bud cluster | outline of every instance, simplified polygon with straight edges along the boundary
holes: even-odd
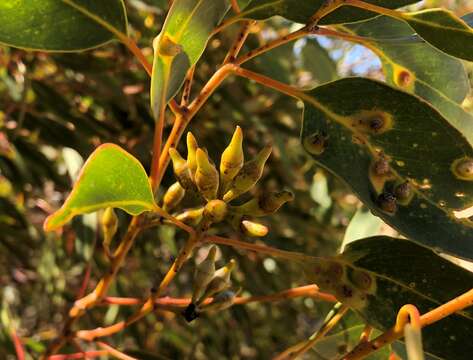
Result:
[[[202,206],[173,214],[177,219],[202,231],[206,230],[213,224],[225,221],[231,224],[233,228],[246,235],[260,237],[266,235],[269,230],[266,226],[252,219],[272,214],[278,210],[283,204],[293,199],[293,193],[286,191],[268,193],[255,197],[243,205],[233,207],[229,203],[252,189],[262,176],[265,164],[271,153],[271,146],[266,146],[252,159],[245,162],[243,148],[243,134],[241,128],[237,127],[228,146],[222,153],[218,169],[208,155],[206,150],[200,147],[196,139],[190,131],[187,135],[187,160],[174,148],[170,148],[169,153],[177,182],[170,186],[163,197],[163,208],[169,212],[174,211],[182,201],[186,194],[198,194],[204,203]]]
[[[232,271],[235,266],[235,262],[233,259],[223,267],[216,269],[215,267],[217,248],[216,246],[212,246],[209,251],[206,259],[197,266],[194,275],[194,285],[191,303],[184,312],[184,316],[187,321],[191,321],[203,313],[211,311],[215,312],[223,310],[233,305],[236,296],[236,292],[230,290],[231,285],[230,276]],[[211,302],[206,302],[210,297],[214,297]]]

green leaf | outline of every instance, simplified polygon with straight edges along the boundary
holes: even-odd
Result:
[[[197,62],[205,49],[208,40],[212,32],[229,8],[228,0],[175,0],[168,14],[162,30],[155,42],[155,51],[151,89],[152,107],[156,114],[163,101],[167,103],[176,93],[183,84],[187,70]],[[167,56],[164,47],[169,47],[169,42],[174,48],[170,50],[175,52],[174,56]]]
[[[47,218],[44,225],[45,231],[50,231],[62,226],[77,215],[93,212],[103,208],[110,207],[119,208],[132,215],[137,215],[146,211],[152,211],[156,206],[151,188],[145,170],[138,160],[117,145],[111,144],[103,144],[92,153],[84,165],[72,191],[61,208]]]
[[[305,149],[312,154],[317,163],[342,179],[367,206],[387,223],[408,237],[429,246],[469,259],[473,258],[473,228],[471,220],[457,219],[454,215],[454,209],[467,208],[473,204],[473,181],[458,177],[457,167],[460,159],[473,159],[473,149],[466,139],[435,110],[426,103],[411,95],[374,80],[359,78],[347,78],[318,87],[302,96],[305,104],[302,140]],[[409,181],[411,195],[404,200],[385,196],[395,193],[398,185]],[[384,157],[389,163],[390,173],[382,176],[374,175],[373,167]],[[379,130],[372,130],[370,125],[373,120],[374,128]]]
[[[0,43],[15,47],[35,50],[58,51],[78,51],[97,47],[111,41],[117,35],[127,36],[127,22],[125,8],[123,0],[94,1],[83,0],[3,0],[0,3]]]
[[[366,38],[368,47],[379,57],[382,63],[387,82],[391,84],[418,95],[437,106],[439,95],[457,103],[461,104],[470,90],[468,76],[461,61],[445,54],[437,49],[422,41],[400,41],[395,39],[408,39],[412,34],[412,29],[405,22],[385,16],[381,16],[374,19],[344,26],[344,29],[359,36]],[[426,91],[424,87],[430,87],[430,91]],[[438,93],[435,95],[431,92]]]
[[[307,23],[311,17],[325,2],[325,0],[253,0],[243,9],[238,18],[247,18],[261,20],[269,18],[278,15],[295,22],[302,23]],[[351,7],[341,7],[321,19],[320,24],[334,24],[354,22],[377,16],[375,13],[364,10]],[[418,2],[418,0],[368,0],[366,2],[385,7],[390,9],[394,9]]]
[[[313,79],[317,81],[318,84],[322,84],[331,81],[338,79],[337,64],[330,56],[327,50],[320,45],[316,39],[311,38],[307,38],[301,52],[304,68],[311,73]]]
[[[304,269],[308,280],[319,285],[322,290],[335,293],[338,299],[358,312],[371,325],[381,330],[387,330],[395,324],[397,312],[405,304],[414,304],[422,314],[431,310],[471,289],[473,282],[473,274],[441,257],[431,250],[411,241],[386,237],[373,237],[351,243],[344,253],[330,260],[319,260],[305,262]],[[442,359],[470,360],[473,351],[473,344],[470,339],[473,328],[473,309],[467,308],[423,329],[423,343],[425,351]]]
[[[354,314],[356,313],[350,313],[345,315],[338,327],[319,340],[311,350],[318,356],[317,359],[338,359],[351,350],[359,343],[360,337],[365,327],[365,323]],[[367,360],[384,360],[388,359],[391,352],[390,346],[386,346],[365,358]],[[373,336],[379,335],[379,331],[375,331],[372,335]],[[343,320],[347,320],[348,317],[348,324]]]
[[[406,13],[401,16],[417,33],[421,37],[428,42],[439,49],[450,55],[470,61],[473,61],[473,29],[467,25],[464,21],[455,16],[452,12],[441,9],[432,9],[411,13]]]
[[[408,25],[403,22],[387,17],[382,16],[371,20],[344,26],[345,30],[366,38],[366,45],[379,57],[382,63],[387,82],[406,91],[412,92],[426,100],[431,104],[455,127],[473,144],[473,117],[459,106],[463,101],[470,90],[469,81],[466,71],[461,61],[443,53],[423,41],[411,41],[412,31]],[[379,38],[379,34],[383,34],[383,38]]]

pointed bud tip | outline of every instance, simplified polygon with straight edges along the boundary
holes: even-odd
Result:
[[[266,161],[269,157],[272,151],[272,146],[270,145],[266,145],[259,153],[257,156],[258,157],[262,160]]]
[[[169,151],[168,151],[171,158],[173,160],[180,158],[181,158],[181,157],[178,151],[174,148],[169,148]]]
[[[228,270],[228,271],[232,271],[235,267],[236,265],[236,261],[235,259],[231,259],[228,264],[227,266]]]
[[[192,133],[192,132],[188,131],[186,139],[188,147],[191,146],[194,148],[196,148],[198,147],[196,138],[195,137]]]
[[[242,129],[238,126],[236,126],[232,139],[232,141],[234,140],[238,140],[240,143],[243,139],[243,133]]]
[[[201,148],[197,148],[196,153],[196,158],[198,167],[205,168],[209,167],[211,165],[206,152]]]
[[[216,256],[217,252],[217,246],[213,245],[212,246],[209,250],[208,255],[207,257],[212,260],[215,261]]]

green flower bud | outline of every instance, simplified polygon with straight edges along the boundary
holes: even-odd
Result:
[[[244,155],[242,146],[243,138],[243,134],[241,128],[237,126],[230,143],[223,153],[222,153],[220,165],[220,172],[221,186],[223,191],[225,191],[227,185],[238,173],[242,167],[244,162]]]
[[[118,227],[118,219],[115,213],[113,208],[110,207],[106,208],[101,217],[101,221],[100,221],[102,229],[103,235],[103,246],[106,254],[109,256],[111,255],[110,250],[110,245],[113,238],[117,231]]]
[[[272,150],[271,146],[265,146],[255,158],[245,163],[236,177],[232,181],[230,185],[229,189],[225,194],[223,198],[224,201],[228,202],[246,192],[252,188],[262,176],[265,164],[270,155]]]
[[[200,298],[207,286],[214,276],[215,270],[215,259],[217,250],[217,246],[212,246],[209,251],[207,256],[205,260],[200,263],[197,267],[194,276],[194,288],[191,302],[193,303]]]
[[[245,215],[250,215],[256,217],[260,217],[268,215],[274,213],[285,203],[293,200],[294,196],[292,192],[288,191],[283,191],[279,192],[273,192],[264,194],[256,198],[254,198],[240,206],[233,207],[232,210],[237,213]]]
[[[173,164],[173,168],[175,175],[177,179],[181,185],[185,190],[192,190],[196,188],[192,180],[188,166],[186,162],[175,148],[169,148],[169,154],[171,158]]]
[[[267,235],[269,231],[269,228],[263,224],[247,220],[243,220],[240,225],[240,228],[243,233],[248,236],[253,237],[263,237]]]
[[[263,195],[260,199],[260,206],[263,211],[267,214],[271,214],[275,212],[284,204],[289,201],[293,201],[295,195],[290,191],[283,191],[279,192],[273,192]]]
[[[220,200],[210,200],[206,205],[204,209],[204,215],[207,219],[213,223],[218,223],[224,220],[228,212],[228,206],[224,201]]]
[[[198,144],[196,139],[192,133],[188,131],[187,136],[187,151],[188,149],[187,161],[188,167],[191,173],[192,178],[194,178],[197,167],[196,152],[198,148]]]
[[[233,269],[235,265],[235,261],[232,259],[228,264],[221,268],[216,271],[213,279],[211,280],[206,288],[204,293],[199,299],[196,303],[198,305],[202,303],[205,299],[217,293],[225,290],[230,287],[230,276]]]
[[[210,163],[209,158],[203,150],[199,148],[196,152],[197,168],[195,176],[195,182],[199,191],[206,200],[211,200],[216,198],[219,184],[219,176],[217,171],[214,165]]]
[[[195,226],[199,224],[202,221],[203,217],[204,207],[199,207],[201,208],[190,209],[183,212],[177,215],[176,214],[176,219],[182,222],[187,225],[191,226]]]
[[[219,293],[215,296],[212,302],[199,307],[198,310],[199,312],[216,311],[220,311],[231,307],[234,303],[237,294],[232,291],[228,290]]]
[[[163,209],[168,212],[172,211],[181,201],[185,195],[185,189],[181,186],[179,182],[176,182],[170,186],[164,195],[163,200]]]

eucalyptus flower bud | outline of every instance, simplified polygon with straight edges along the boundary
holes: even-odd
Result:
[[[232,208],[234,212],[245,215],[250,215],[256,217],[260,217],[268,215],[276,212],[281,206],[287,202],[292,201],[294,197],[293,193],[289,191],[283,191],[279,192],[274,192],[266,193],[243,204]]]
[[[220,200],[211,200],[205,205],[204,212],[204,217],[206,218],[213,223],[218,223],[224,220],[228,212],[228,206],[224,201]]]
[[[176,214],[176,219],[182,222],[187,225],[191,226],[195,226],[199,224],[202,221],[203,217],[204,207],[199,207],[201,208],[189,209],[187,210],[177,215]]]
[[[228,184],[238,173],[242,167],[244,162],[244,156],[242,144],[243,140],[243,134],[241,128],[237,126],[230,143],[223,153],[222,153],[220,165],[220,173],[221,185],[222,191],[225,191]]]
[[[194,178],[197,167],[196,152],[198,148],[198,144],[196,139],[192,133],[188,131],[186,140],[187,142],[187,148],[188,152],[187,159],[187,164],[189,169],[191,173],[192,178]]]
[[[195,182],[199,191],[206,200],[211,200],[216,198],[219,184],[219,176],[217,171],[214,165],[210,162],[208,157],[204,151],[200,148],[196,150],[197,169],[195,175]]]
[[[230,287],[230,278],[231,272],[235,265],[235,261],[232,259],[228,264],[221,268],[216,271],[214,278],[210,281],[205,290],[204,294],[200,297],[196,303],[198,305],[202,303],[205,299],[217,293],[227,289]]]
[[[107,207],[103,213],[100,221],[102,229],[103,235],[103,246],[106,254],[110,257],[110,245],[113,238],[117,231],[118,227],[118,219],[112,207]]]
[[[191,303],[194,303],[203,293],[207,286],[214,276],[215,270],[215,259],[217,250],[216,246],[212,246],[209,251],[207,256],[205,260],[200,263],[197,267],[194,276],[194,288]]]
[[[236,297],[236,293],[230,290],[229,290],[218,293],[215,297],[212,302],[198,307],[198,312],[216,311],[220,311],[231,307],[234,303]]]
[[[240,228],[243,233],[248,236],[253,237],[263,237],[267,235],[269,231],[269,228],[263,224],[252,221],[247,220],[243,220],[240,225]]]
[[[164,195],[163,200],[163,209],[167,212],[169,212],[173,210],[181,201],[185,195],[185,189],[181,186],[179,182],[176,182],[169,187]]]
[[[271,146],[267,146],[261,150],[255,158],[245,163],[239,172],[236,176],[232,181],[228,190],[223,197],[224,201],[228,202],[251,189],[257,182],[262,176],[265,164],[270,155],[272,150]]]
[[[187,163],[175,148],[169,148],[169,154],[171,158],[173,165],[173,170],[177,179],[183,188],[187,190],[195,189],[195,186],[190,175],[190,172]]]

